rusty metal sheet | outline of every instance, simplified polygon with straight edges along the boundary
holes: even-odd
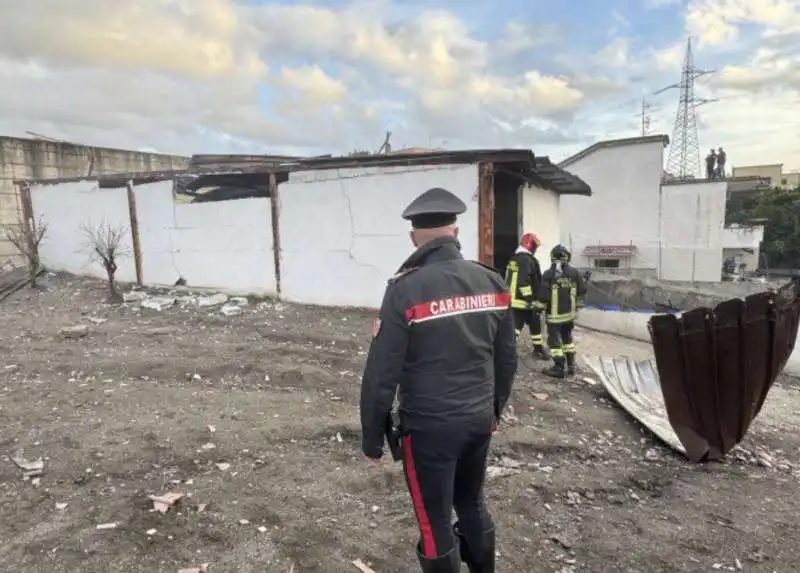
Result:
[[[584,358],[586,363],[596,374],[611,397],[625,410],[640,422],[666,444],[681,453],[686,454],[686,450],[669,422],[655,364],[652,360],[637,361],[624,357],[604,357],[588,356]]]
[[[679,317],[672,315],[657,315],[650,319],[649,326],[663,398],[669,423],[683,446],[688,457],[694,461],[717,459],[729,452],[745,435],[760,410],[769,391],[794,349],[800,314],[800,279],[795,279],[775,292],[761,293],[742,299],[727,300],[713,308],[702,307],[685,312]]]

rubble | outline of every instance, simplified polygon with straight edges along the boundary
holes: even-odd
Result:
[[[23,476],[27,479],[34,478],[43,474],[44,470],[44,461],[42,458],[38,458],[32,461],[25,458],[23,450],[19,450],[15,455],[11,457],[12,462],[23,472]]]
[[[169,309],[176,303],[176,299],[173,297],[153,297],[147,298],[141,301],[141,307],[157,311],[163,311]]]
[[[222,305],[228,301],[228,296],[220,293],[221,294],[215,294],[210,296],[206,296],[197,298],[197,305],[202,308],[204,308]]]
[[[0,367],[0,408],[6,452],[24,445],[28,456],[42,455],[45,472],[36,491],[9,459],[2,491],[7,501],[1,523],[8,533],[1,562],[9,572],[38,568],[116,572],[134,561],[141,571],[201,571],[200,562],[214,562],[207,571],[260,570],[287,573],[296,558],[295,570],[365,571],[358,565],[383,573],[415,566],[410,540],[415,524],[400,466],[384,460],[377,471],[367,470],[359,452],[358,383],[370,342],[371,312],[229,298],[224,303],[202,308],[186,289],[152,289],[148,296],[175,297],[177,303],[163,313],[140,308],[140,302],[108,306],[103,284],[57,278],[28,302],[16,297],[5,302],[0,316],[0,346],[16,368]],[[621,570],[646,571],[656,562],[665,570],[737,568],[736,557],[748,569],[800,570],[800,557],[782,548],[792,542],[791,529],[781,528],[796,511],[795,495],[800,481],[800,424],[795,417],[800,395],[795,386],[773,390],[746,440],[722,462],[700,468],[686,463],[620,410],[600,385],[591,386],[579,380],[554,381],[540,375],[540,364],[521,362],[515,387],[492,444],[486,493],[504,533],[499,568],[526,571],[532,562],[543,571],[601,571],[615,555]],[[577,330],[576,340],[581,356],[616,356],[625,352],[642,361],[650,355],[644,345]],[[90,326],[91,344],[62,342],[54,331],[77,320]],[[161,513],[149,497],[181,491],[185,497]],[[245,312],[230,319],[220,313],[225,304],[240,306]],[[634,530],[647,531],[648,544],[630,544]],[[98,327],[88,316],[108,319]],[[33,309],[47,320],[29,318]]]
[[[177,504],[184,496],[184,494],[179,492],[171,492],[158,496],[149,495],[149,499],[153,502],[153,509],[158,512],[165,513],[173,506]]]
[[[59,334],[66,339],[75,339],[82,338],[88,335],[90,331],[89,325],[74,325],[76,326],[64,327],[59,330]]]

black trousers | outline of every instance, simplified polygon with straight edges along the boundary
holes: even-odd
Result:
[[[531,342],[536,346],[542,346],[544,341],[542,335],[541,316],[540,312],[530,309],[512,309],[512,314],[514,321],[517,336],[521,335],[526,325],[531,335]]]
[[[420,530],[420,553],[429,560],[447,554],[455,547],[456,541],[453,530],[452,515],[454,508],[459,522],[459,530],[464,536],[471,553],[475,555],[482,554],[483,533],[494,527],[483,498],[483,490],[493,421],[489,419],[467,427],[460,425],[437,431],[410,431],[403,438],[403,465],[407,484]]]
[[[573,335],[574,321],[554,324],[552,323],[547,323],[547,328],[548,346],[552,356],[556,362],[563,362],[567,354],[575,354],[576,349],[573,339]]]

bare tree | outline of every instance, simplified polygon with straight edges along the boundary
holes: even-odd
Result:
[[[101,224],[93,227],[82,223],[80,228],[86,239],[86,247],[92,259],[101,263],[107,274],[109,297],[110,302],[120,302],[122,297],[117,290],[115,280],[115,274],[118,269],[119,260],[129,255],[129,250],[123,242],[128,230],[121,227],[113,227],[107,224]]]
[[[36,287],[36,278],[40,269],[39,246],[46,234],[48,227],[41,217],[38,222],[34,225],[32,219],[27,226],[11,227],[6,230],[6,236],[8,240],[23,256],[26,260],[28,266],[31,289]]]

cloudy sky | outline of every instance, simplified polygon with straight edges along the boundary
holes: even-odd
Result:
[[[378,150],[386,130],[392,130],[392,146],[479,147],[527,147],[558,160],[600,139],[639,135],[641,97],[652,103],[651,132],[672,134],[678,92],[652,93],[678,80],[687,36],[696,38],[696,66],[719,71],[699,82],[700,95],[720,101],[698,108],[700,151],[721,145],[728,151],[729,165],[778,162],[800,169],[800,0],[505,0],[320,0],[313,2],[239,0],[0,0],[0,135],[25,135],[26,131],[88,144],[188,154],[210,152],[340,153],[358,149]]]

